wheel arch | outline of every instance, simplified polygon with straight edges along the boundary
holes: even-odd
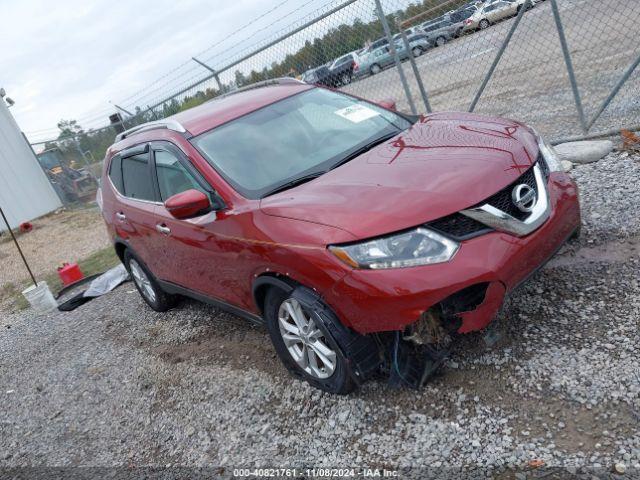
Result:
[[[130,248],[126,242],[120,239],[117,239],[114,243],[114,248],[117,255],[121,262],[122,263],[124,264],[124,254],[126,249]]]
[[[275,272],[266,272],[261,274],[253,281],[252,288],[252,295],[256,306],[261,315],[264,313],[264,306],[267,293],[270,288],[277,288],[288,293],[293,291],[300,283],[295,281],[289,277]]]

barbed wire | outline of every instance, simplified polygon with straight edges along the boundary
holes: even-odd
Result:
[[[208,72],[203,72],[202,67],[191,61],[193,68],[185,71],[171,80],[156,88],[143,92],[142,96],[137,97],[136,101],[125,103],[128,107],[133,108],[149,104],[157,103],[158,96],[153,96],[155,93],[170,89],[169,86],[175,91],[179,90],[192,83],[188,81],[182,81],[179,85],[176,81],[184,79],[185,76],[196,70],[200,70],[202,73],[198,75],[190,77],[190,79],[200,77],[204,79]],[[259,34],[279,23],[299,11],[312,4],[317,2],[317,0],[309,0],[296,9],[274,20],[269,24],[254,32],[235,45],[236,47],[245,43]],[[215,56],[207,57],[201,60],[205,63],[210,65],[221,64],[228,58],[237,58],[243,53],[260,47],[259,45],[253,44],[247,46],[242,50],[220,60]],[[338,5],[339,1],[331,0],[321,7],[306,15],[303,19],[311,18],[328,5],[333,3]],[[292,24],[290,24],[278,31],[274,36],[286,31],[295,28],[300,19]],[[218,45],[229,39],[229,36],[219,43]],[[253,23],[250,21],[243,29]],[[240,29],[233,33],[239,33]],[[164,97],[170,97],[166,93]],[[197,56],[202,55],[201,51]]]

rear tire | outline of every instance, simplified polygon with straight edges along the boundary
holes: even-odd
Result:
[[[136,257],[131,251],[127,249],[124,254],[124,265],[129,272],[136,288],[146,303],[154,310],[160,312],[165,312],[175,305],[176,297],[167,293],[162,290],[157,281],[143,262]]]
[[[283,364],[292,375],[306,381],[311,385],[326,392],[337,394],[347,394],[357,386],[349,374],[347,362],[333,337],[317,317],[292,296],[293,291],[285,292],[277,288],[272,288],[268,291],[265,301],[264,316],[273,345]]]
[[[350,83],[351,83],[351,75],[347,73],[344,73],[341,77],[341,81],[342,85],[346,86],[347,85]]]
[[[412,49],[412,53],[414,57],[418,57],[422,55],[423,51],[421,47],[415,47]]]
[[[437,38],[435,44],[436,42],[436,46],[440,47],[444,45],[446,42],[447,41],[445,37],[441,36]]]
[[[484,19],[482,20],[481,20],[479,24],[479,28],[482,30],[486,29],[490,26],[490,22],[488,20]]]
[[[370,73],[373,75],[380,73],[382,69],[381,68],[378,64],[375,64],[370,67]]]

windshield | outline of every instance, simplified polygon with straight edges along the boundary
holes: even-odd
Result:
[[[240,193],[248,198],[260,198],[284,185],[313,173],[325,172],[355,151],[377,139],[406,129],[411,125],[410,121],[399,115],[362,100],[320,88],[313,88],[260,109],[200,135],[193,140],[194,145],[220,174]]]

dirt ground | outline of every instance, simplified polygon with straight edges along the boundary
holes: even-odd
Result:
[[[18,241],[36,278],[40,278],[53,271],[64,262],[73,263],[109,245],[109,241],[105,226],[97,206],[79,209],[62,210],[32,221],[34,228],[31,232],[18,235]],[[9,234],[5,232],[0,238],[0,260],[2,264],[0,271],[0,290],[8,284],[19,285],[28,280],[29,276],[15,247]]]

